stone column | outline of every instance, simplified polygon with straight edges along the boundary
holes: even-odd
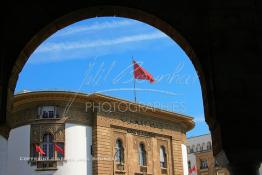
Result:
[[[172,137],[171,148],[172,146],[172,152],[173,162],[174,170],[174,174],[178,175],[183,174],[183,169],[182,152],[181,143],[182,143],[180,139]]]

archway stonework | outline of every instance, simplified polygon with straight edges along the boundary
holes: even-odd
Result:
[[[248,144],[259,136],[261,118],[258,117],[261,94],[259,90],[261,86],[252,84],[252,82],[260,80],[262,74],[259,68],[262,64],[259,58],[262,54],[260,50],[261,44],[258,38],[262,38],[257,31],[261,31],[262,21],[262,3],[256,0],[256,7],[251,3],[244,3],[238,2],[230,3],[213,0],[212,4],[205,1],[195,2],[180,1],[175,5],[168,1],[164,3],[158,0],[153,2],[143,1],[99,1],[76,1],[64,5],[59,2],[50,3],[45,2],[27,5],[26,4],[14,6],[13,4],[4,8],[4,33],[3,42],[5,46],[1,55],[0,84],[0,120],[3,124],[12,107],[12,99],[19,74],[30,55],[42,41],[58,30],[80,20],[98,16],[115,16],[131,18],[144,22],[161,30],[177,42],[190,58],[196,69],[201,83],[206,121],[210,127],[214,148],[214,154],[218,156],[222,162],[227,162],[226,155],[232,165],[246,164],[257,164],[261,159],[262,155],[261,144],[252,145]],[[248,124],[254,126],[247,132],[241,131]],[[251,58],[247,65],[244,61],[247,55]],[[247,140],[243,142],[237,135],[241,135]],[[244,119],[247,115],[254,121]],[[245,156],[245,160],[240,159],[240,155]],[[2,124],[1,128],[9,128]]]
[[[82,20],[95,17],[111,16],[124,17],[138,20],[148,24],[157,28],[166,34],[176,42],[185,52],[191,60],[198,74],[201,84],[202,89],[206,120],[211,128],[213,128],[215,122],[214,118],[211,118],[208,109],[208,104],[206,87],[206,83],[202,69],[198,59],[195,53],[192,48],[186,40],[175,29],[175,28],[159,18],[155,16],[136,9],[118,6],[101,6],[97,7],[93,7],[77,10],[61,17],[52,22],[46,26],[39,32],[33,36],[31,40],[28,42],[19,55],[12,69],[12,73],[9,82],[8,86],[7,117],[12,108],[12,100],[14,93],[19,74],[22,70],[28,59],[35,49],[46,39],[54,33],[59,30],[69,25]],[[213,138],[213,144],[216,150],[213,152],[217,153],[220,152],[220,139]],[[219,134],[219,132],[216,132],[216,138]]]
[[[111,16],[124,17],[141,21],[155,27],[160,30],[166,34],[176,42],[184,51],[188,56],[192,62],[196,70],[200,80],[204,99],[205,106],[207,106],[206,89],[206,84],[203,72],[201,66],[197,57],[193,49],[187,41],[169,24],[153,15],[144,12],[140,10],[129,8],[117,6],[101,6],[97,7],[94,7],[78,10],[64,16],[60,18],[49,24],[45,27],[32,38],[26,45],[19,55],[12,69],[12,73],[10,78],[8,87],[9,87],[9,99],[11,99],[14,93],[15,88],[19,73],[21,72],[28,59],[35,49],[46,39],[54,33],[59,30],[69,25],[82,20],[90,18],[98,17]],[[207,111],[206,113],[207,117],[212,124],[214,123],[209,116]],[[7,109],[11,109],[11,103],[7,103],[9,104]]]
[[[18,78],[19,73],[21,72],[28,59],[35,49],[46,39],[54,33],[59,30],[69,25],[82,20],[90,18],[98,17],[111,16],[124,17],[141,21],[155,27],[160,30],[166,34],[176,42],[184,51],[188,56],[192,62],[196,70],[199,77],[202,89],[204,102],[205,111],[205,115],[208,123],[212,125],[215,123],[210,116],[208,111],[207,95],[205,78],[200,64],[198,59],[193,49],[185,39],[175,29],[175,28],[159,18],[153,15],[144,12],[140,10],[125,7],[115,6],[101,6],[97,7],[94,7],[77,10],[58,19],[49,24],[45,27],[39,32],[29,41],[21,52],[13,68],[8,87],[9,87],[8,99],[12,99],[16,85]],[[7,102],[7,111],[10,111],[12,107],[12,100]]]

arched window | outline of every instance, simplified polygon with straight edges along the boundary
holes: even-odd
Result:
[[[54,151],[53,136],[49,133],[45,134],[44,133],[43,138],[42,147],[44,152],[47,153],[43,156],[49,159],[53,159],[54,157]]]
[[[145,147],[143,143],[140,143],[139,146],[139,165],[142,166],[146,166],[146,152]]]
[[[193,145],[192,148],[192,152],[196,152],[195,147],[195,145]]]
[[[211,144],[210,140],[207,144],[207,150],[210,150],[211,148]]]
[[[188,154],[192,151],[190,151],[190,146],[187,146],[187,152]]]
[[[206,150],[206,146],[204,142],[203,144],[202,142],[201,151]]]
[[[201,160],[200,158],[200,169],[204,169],[208,168],[208,160],[206,159]]]
[[[191,167],[191,161],[188,161],[188,168],[190,171]]]
[[[200,144],[197,144],[196,151],[199,152],[200,150]]]
[[[164,146],[161,146],[160,149],[160,164],[161,168],[166,168],[167,166],[167,156],[166,151]]]
[[[58,151],[57,152],[57,158],[61,160],[62,159],[64,158],[64,153],[62,153]],[[60,142],[58,142],[55,144],[64,150],[64,143]]]
[[[124,150],[122,142],[120,139],[118,139],[116,140],[115,151],[115,161],[118,163],[124,163]]]

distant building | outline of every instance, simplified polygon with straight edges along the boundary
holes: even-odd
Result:
[[[113,175],[169,175],[173,174],[180,175],[188,175],[186,137],[186,132],[190,130],[195,126],[192,118],[187,116],[119,99],[99,94],[93,94],[89,95],[81,93],[46,91],[45,92],[31,92],[21,93],[14,96],[13,109],[10,116],[7,121],[11,129],[8,137],[0,136],[0,175],[94,175],[100,174]]]
[[[229,171],[225,168],[223,168],[216,163],[214,157],[213,158],[212,144],[211,135],[209,134],[205,134],[207,135],[202,135],[188,138],[187,141],[188,161],[189,175],[229,175]]]

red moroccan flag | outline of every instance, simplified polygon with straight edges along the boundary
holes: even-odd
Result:
[[[42,150],[40,146],[36,145],[35,144],[35,149],[37,153],[38,151],[41,155],[45,155],[46,153]]]
[[[196,172],[196,166],[194,166],[193,165],[192,172]]]
[[[190,175],[194,173],[196,173],[196,166],[194,165],[189,171],[189,173]]]
[[[148,72],[142,67],[133,60],[134,68],[134,78],[137,79],[149,80],[151,84],[152,83],[155,81],[152,75]]]
[[[54,145],[55,151],[56,151],[64,155],[64,151],[61,147],[56,144]]]

